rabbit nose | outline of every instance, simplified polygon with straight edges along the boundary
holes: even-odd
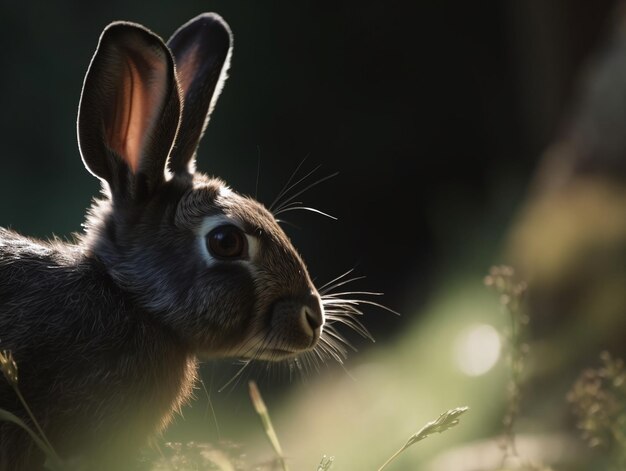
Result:
[[[310,293],[303,296],[291,297],[277,301],[271,309],[271,328],[275,330],[277,337],[282,339],[282,341],[296,352],[312,348],[320,338],[324,322],[324,310],[318,293]]]
[[[320,333],[321,328],[324,323],[324,314],[318,295],[310,295],[300,310],[300,322],[305,332],[312,337],[318,337]]]

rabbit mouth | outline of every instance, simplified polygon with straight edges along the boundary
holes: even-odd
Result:
[[[319,295],[314,292],[302,296],[281,298],[272,304],[265,314],[259,317],[259,322],[253,328],[246,340],[232,353],[237,357],[249,360],[278,361],[295,357],[316,348],[321,338],[325,320],[324,311]]]
[[[293,357],[302,352],[300,351],[281,349],[276,349],[270,348],[268,349],[264,349],[258,357],[258,359],[263,360],[278,361],[289,358]]]
[[[267,361],[280,361],[295,357],[304,352],[309,350],[312,347],[304,349],[288,349],[283,346],[280,348],[276,348],[268,346],[263,346],[250,359],[260,360]]]
[[[241,355],[245,358],[250,360],[279,361],[295,357],[301,354],[312,350],[317,346],[319,339],[319,334],[314,335],[313,338],[303,336],[301,334],[291,338],[278,340],[279,335],[274,331],[269,331],[263,337],[263,339],[258,338],[255,343],[256,347]]]

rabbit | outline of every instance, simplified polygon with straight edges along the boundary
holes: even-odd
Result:
[[[229,188],[222,180],[195,172],[196,151],[226,77],[232,50],[232,33],[219,15],[205,12],[180,27],[167,43],[145,27],[131,22],[112,22],[103,31],[85,77],[78,110],[77,129],[80,154],[87,170],[102,182],[102,199],[95,200],[87,215],[83,233],[72,242],[59,240],[39,241],[0,227],[0,349],[10,351],[19,367],[19,388],[58,455],[87,469],[123,469],[152,435],[163,430],[192,393],[199,358],[235,357],[273,361],[287,359],[315,348],[325,327],[325,308],[303,261],[271,212],[260,203]],[[0,422],[0,470],[41,470],[45,459],[28,435],[12,423]],[[0,406],[33,425],[8,381],[0,381]]]

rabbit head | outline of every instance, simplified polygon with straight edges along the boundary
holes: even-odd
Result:
[[[273,360],[286,358],[315,347],[324,324],[324,309],[303,261],[271,213],[263,205],[228,188],[222,180],[195,172],[196,150],[224,80],[230,59],[232,36],[227,24],[216,14],[203,14],[180,27],[166,44],[159,37],[140,25],[124,22],[113,23],[104,30],[85,78],[77,122],[80,153],[86,168],[103,182],[104,199],[95,203],[88,218],[84,240],[88,251],[125,292],[141,313],[170,331],[190,350],[204,356],[235,356]]]

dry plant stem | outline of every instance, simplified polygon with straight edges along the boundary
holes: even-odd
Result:
[[[26,430],[36,443],[54,462],[55,466],[62,462],[60,459],[31,410],[20,391],[18,383],[19,379],[17,365],[13,358],[11,351],[4,351],[0,352],[0,368],[7,381],[14,391],[38,432],[40,437],[37,437],[27,425],[23,421],[7,411],[3,411],[4,418],[20,426]]]
[[[54,471],[59,471],[63,469],[60,460],[52,448],[47,445],[28,425],[15,415],[3,409],[0,409],[0,420],[10,422],[18,426],[26,431],[40,449],[47,457],[46,467],[48,467]]]
[[[509,369],[509,377],[506,409],[503,421],[503,430],[504,442],[502,446],[503,450],[503,466],[509,458],[517,458],[519,455],[516,447],[514,427],[519,414],[522,397],[523,376],[528,347],[524,342],[526,332],[525,328],[528,323],[528,319],[523,309],[523,302],[527,284],[516,280],[513,268],[506,266],[495,266],[490,269],[489,275],[485,279],[485,285],[495,290],[500,296],[500,302],[510,321],[510,330],[503,333],[508,350],[506,358]]]
[[[510,362],[510,375],[507,408],[503,422],[504,428],[503,432],[505,438],[503,462],[510,457],[519,457],[517,449],[514,429],[515,423],[519,414],[519,403],[521,399],[521,390],[520,386],[521,382],[521,351],[518,341],[520,337],[520,330],[512,307],[509,307],[511,324],[510,343],[509,364]]]
[[[36,428],[40,436],[56,459],[60,461],[60,459],[56,453],[52,445],[47,438],[45,434],[35,417],[27,403],[23,397],[17,385],[15,385],[14,390],[19,399],[29,416]]]
[[[255,410],[261,419],[265,432],[277,456],[283,470],[284,471],[289,471],[286,462],[285,458],[273,426],[266,406],[255,382],[250,380],[249,385],[249,393]]]
[[[409,444],[407,443],[401,448],[392,455],[378,470],[379,471],[383,470],[385,468],[394,460],[407,448],[408,448]]]
[[[469,409],[468,407],[459,407],[457,408],[448,410],[442,414],[435,420],[428,423],[415,434],[410,437],[405,444],[388,459],[377,471],[381,471],[385,468],[403,452],[412,445],[424,439],[434,433],[441,433],[458,424],[460,420],[457,418]]]

